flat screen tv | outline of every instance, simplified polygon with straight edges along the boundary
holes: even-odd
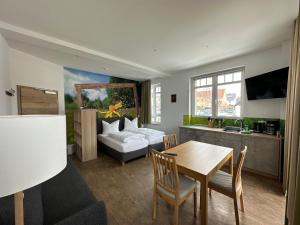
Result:
[[[287,91],[288,72],[289,68],[287,67],[281,69],[263,74],[253,77],[246,79],[245,80],[248,100],[266,99],[277,98],[282,98],[286,97]]]

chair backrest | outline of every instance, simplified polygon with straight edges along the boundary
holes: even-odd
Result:
[[[242,183],[241,180],[241,173],[245,157],[247,150],[247,146],[245,146],[244,150],[242,150],[239,156],[237,163],[237,167],[235,171],[234,170],[233,179],[233,186],[235,190],[239,189],[240,188]]]
[[[174,156],[172,156],[165,154],[159,152],[155,150],[151,150],[151,156],[153,164],[154,176],[155,188],[160,185],[160,188],[164,189],[169,192],[175,194],[173,195],[178,196],[179,186],[179,181],[178,172],[176,164],[176,160]]]
[[[177,141],[176,134],[168,134],[170,135],[165,135],[163,138],[164,146],[164,150],[170,149],[171,148],[177,146]]]

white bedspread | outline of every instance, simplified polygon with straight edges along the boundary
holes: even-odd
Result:
[[[134,133],[127,131],[120,131],[122,132],[117,132],[109,133],[108,136],[116,140],[124,143],[135,142],[137,140],[142,139],[140,138],[145,138],[145,135],[138,133]]]
[[[151,145],[163,142],[163,137],[165,134],[164,132],[148,128],[136,128],[134,129],[130,129],[126,130],[135,133],[144,135],[145,137],[148,141],[150,145]]]
[[[148,147],[148,140],[142,138],[133,142],[126,143],[118,141],[108,136],[109,135],[98,134],[98,140],[104,144],[117,151],[122,153],[126,153],[142,149]]]
[[[164,136],[165,133],[161,131],[156,130],[148,128],[137,128],[135,129],[128,129],[128,131],[136,133],[146,135],[144,136],[148,136],[157,137]]]

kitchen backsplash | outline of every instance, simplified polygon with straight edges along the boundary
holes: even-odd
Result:
[[[255,122],[262,120],[269,121],[279,121],[280,126],[279,127],[280,132],[282,136],[284,136],[285,122],[285,120],[274,118],[260,118],[248,117],[244,117],[243,120],[244,126],[247,125],[249,129],[253,129],[254,123]],[[201,117],[189,115],[184,115],[183,118],[183,125],[208,125],[208,118]],[[235,119],[231,119],[225,118],[227,119],[223,119],[222,127],[227,126],[238,126],[241,124]],[[214,121],[215,126],[217,126],[217,123],[215,119]]]

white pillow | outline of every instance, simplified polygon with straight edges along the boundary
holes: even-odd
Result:
[[[127,118],[125,116],[125,121],[124,130],[128,130],[137,129],[138,127],[138,119],[137,117],[131,121]]]
[[[102,126],[103,130],[102,134],[107,134],[117,132],[119,132],[119,120],[115,121],[111,123],[109,123],[105,121],[102,120]]]

